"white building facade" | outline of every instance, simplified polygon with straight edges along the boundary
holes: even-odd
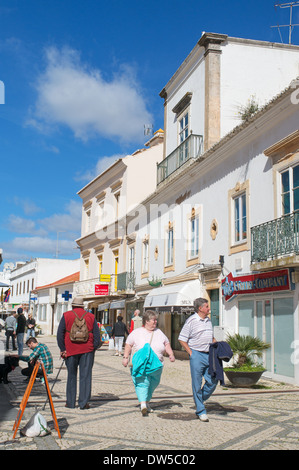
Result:
[[[145,198],[156,189],[157,165],[163,158],[163,131],[159,129],[147,143],[145,148],[138,150],[132,154],[118,160],[105,171],[88,184],[78,193],[82,200],[82,224],[81,237],[77,241],[81,253],[80,280],[74,287],[75,293],[83,296],[95,314],[99,314],[99,319],[105,324],[114,323],[117,313],[124,313],[125,299],[134,295],[135,275],[134,269],[135,259],[135,254],[132,249],[128,258],[127,245],[131,241],[127,239],[126,228],[126,214],[135,207]]]
[[[58,279],[71,274],[79,270],[80,259],[73,260],[59,259],[36,258],[26,263],[22,264],[11,271],[11,276],[10,280],[11,284],[10,308],[16,309],[19,305],[28,311],[33,308],[34,304],[31,298],[35,297],[34,292],[37,287],[45,285],[55,281]]]
[[[203,296],[210,300],[212,311],[212,320],[217,338],[224,340],[227,332],[257,336],[272,344],[263,359],[267,376],[290,383],[299,384],[299,365],[298,356],[299,334],[299,312],[298,307],[299,285],[299,228],[298,219],[299,199],[298,195],[299,179],[299,102],[295,101],[296,92],[292,83],[289,88],[274,99],[246,123],[239,126],[202,155],[187,162],[162,182],[154,193],[144,203],[146,210],[152,216],[137,220],[140,229],[136,238],[136,252],[143,253],[145,239],[148,244],[148,279],[162,279],[161,286],[149,292],[145,299],[144,308],[156,310],[160,314],[159,323],[171,340],[173,349],[180,350],[177,338],[180,329],[192,307],[194,298]],[[136,284],[146,284],[141,272],[137,271]]]

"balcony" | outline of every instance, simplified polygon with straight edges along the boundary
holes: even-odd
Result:
[[[74,285],[74,296],[95,297],[96,287],[94,286],[101,284],[109,284],[107,296],[120,296],[124,294],[133,294],[135,287],[135,272],[124,272],[116,275],[112,273],[111,277],[110,282],[100,282],[98,278],[94,278],[76,282]]]
[[[255,263],[273,260],[290,255],[297,255],[299,252],[299,212],[293,213],[260,225],[251,228],[251,263]]]
[[[203,137],[200,135],[194,135],[192,134],[182,143],[169,155],[161,162],[157,166],[157,184],[159,184],[166,179],[178,169],[189,160],[196,158],[203,153]]]

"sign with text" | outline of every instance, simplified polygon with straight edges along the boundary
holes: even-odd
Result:
[[[235,277],[230,273],[226,278],[222,280],[222,292],[226,301],[231,300],[234,296],[242,294],[251,294],[291,290],[295,288],[292,282],[291,282],[289,269],[280,270],[269,272],[257,273]]]
[[[99,280],[101,281],[99,282],[110,282],[111,280],[111,275],[109,274],[100,274]]]
[[[109,284],[95,284],[95,295],[98,295],[105,296],[109,294]]]

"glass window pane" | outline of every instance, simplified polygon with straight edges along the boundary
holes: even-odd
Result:
[[[299,165],[298,165],[293,168],[293,188],[295,188],[299,187]]]
[[[293,298],[283,298],[281,299],[274,299],[274,372],[277,374],[290,377],[294,377],[294,365],[291,360],[291,356],[293,352],[292,345],[294,338],[294,329],[293,306]]]
[[[291,213],[290,212],[290,195],[291,194],[287,193],[282,196],[282,207],[283,215]]]
[[[299,208],[299,189],[298,187],[295,191],[294,189],[294,211],[298,210]]]
[[[254,336],[254,302],[252,301],[240,301],[239,304],[239,334],[242,335],[249,335]]]
[[[283,193],[289,191],[289,171],[285,172],[281,174],[282,187],[282,191]]]

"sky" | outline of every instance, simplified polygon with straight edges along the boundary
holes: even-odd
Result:
[[[0,81],[4,86],[4,93],[0,91],[0,160],[1,164],[0,193],[1,197],[0,246],[3,251],[3,260],[0,271],[6,262],[26,261],[36,257],[75,259],[80,257],[75,240],[80,237],[82,204],[77,192],[116,160],[143,147],[148,138],[144,133],[144,125],[151,124],[155,131],[163,127],[163,102],[160,92],[196,44],[204,31],[225,34],[235,37],[288,43],[288,28],[277,29],[270,26],[289,24],[289,9],[276,8],[273,0],[248,1],[242,0],[108,0],[0,0]],[[293,30],[292,43],[299,45],[299,26]],[[299,6],[294,8],[293,23],[299,23]]]

